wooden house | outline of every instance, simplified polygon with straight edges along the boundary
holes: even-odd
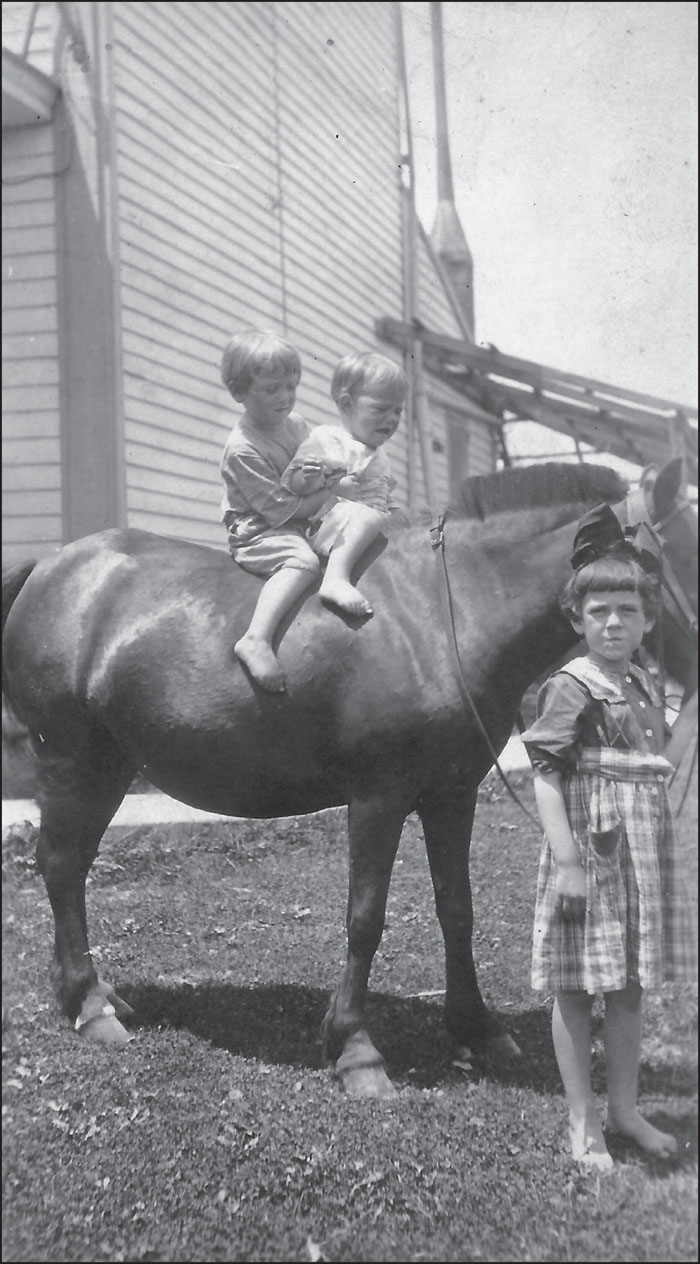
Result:
[[[299,347],[304,367],[296,405],[312,424],[335,416],[328,388],[335,360],[350,350],[376,348],[405,363],[414,384],[408,418],[388,447],[403,502],[447,501],[463,477],[496,468],[501,420],[442,374],[416,375],[417,344],[404,347],[382,336],[381,321],[414,321],[453,340],[466,337],[460,273],[412,219],[402,138],[402,66],[399,6],[390,3],[126,2],[3,4],[3,551],[5,563],[43,555],[76,538],[117,524],[225,547],[219,516],[219,456],[238,409],[220,381],[221,351],[231,332],[248,325],[278,330]]]

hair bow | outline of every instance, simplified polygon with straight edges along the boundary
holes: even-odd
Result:
[[[649,573],[660,576],[662,568],[661,546],[653,530],[645,523],[622,527],[610,505],[602,504],[591,511],[579,521],[571,561],[572,568],[576,570],[604,556],[615,555],[634,559]]]

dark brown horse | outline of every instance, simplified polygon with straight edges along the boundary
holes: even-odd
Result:
[[[558,611],[557,596],[567,576],[575,522],[603,500],[624,507],[625,487],[614,472],[598,465],[544,465],[468,480],[463,507],[446,518],[443,541],[425,525],[402,526],[365,558],[357,582],[376,610],[366,622],[328,611],[312,593],[282,627],[278,653],[288,682],[285,694],[266,693],[252,682],[231,648],[250,618],[260,582],[236,568],[226,552],[134,530],[108,530],[68,545],[51,558],[15,569],[3,585],[3,679],[6,696],[33,736],[39,764],[41,821],[37,858],[54,914],[57,990],[66,1014],[87,1039],[123,1044],[130,1009],[96,973],[89,951],[84,885],[100,841],[137,771],[174,798],[221,814],[265,818],[304,814],[347,803],[349,836],[348,950],[346,964],[324,1021],[325,1049],[346,1089],[361,1096],[387,1096],[393,1088],[366,1028],[365,1003],[371,965],[381,939],[392,868],[406,816],[415,810],[422,822],[446,956],[445,1024],[459,1046],[509,1038],[482,1002],[472,954],[472,910],[468,858],[477,788],[510,735],[524,689],[572,646],[575,636]],[[664,468],[654,485],[651,517],[668,521],[667,558],[697,607],[697,519],[678,499],[679,462]],[[685,682],[696,668],[696,646],[668,619],[669,670]]]

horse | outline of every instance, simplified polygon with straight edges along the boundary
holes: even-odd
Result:
[[[447,510],[437,525],[407,519],[368,549],[353,577],[376,613],[364,619],[328,610],[313,589],[288,615],[277,640],[287,690],[275,695],[260,688],[232,652],[259,594],[260,580],[237,568],[225,550],[133,529],[111,528],[67,544],[51,557],[13,567],[3,578],[3,686],[6,697],[31,734],[37,758],[41,817],[36,856],[55,920],[53,979],[64,1014],[84,1039],[119,1047],[130,1039],[131,1008],[95,970],[89,947],[85,886],[99,843],[136,774],[182,802],[228,816],[271,819],[347,805],[349,859],[346,962],[322,1023],[324,1055],[346,1094],[386,1099],[396,1090],[366,1025],[365,1008],[371,965],[380,945],[392,870],[405,820],[414,811],[421,821],[445,953],[444,1023],[458,1049],[518,1049],[483,1001],[473,960],[469,849],[478,787],[512,733],[522,695],[577,642],[556,601],[567,577],[576,521],[592,507],[609,502],[623,521],[627,483],[603,464],[547,464],[505,469],[464,481],[461,506]],[[664,466],[648,490],[648,519],[668,523],[663,541],[668,565],[697,611],[697,517],[680,494],[681,466],[679,460]],[[687,600],[684,620],[672,604],[664,616],[668,669],[689,688],[697,677],[697,652]]]

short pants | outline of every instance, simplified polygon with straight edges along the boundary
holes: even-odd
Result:
[[[319,558],[305,537],[304,528],[300,526],[298,530],[289,526],[286,531],[271,531],[269,535],[259,535],[247,544],[233,546],[229,535],[229,547],[233,558],[243,569],[266,579],[284,567],[308,571],[312,577],[320,572]]]
[[[345,527],[361,518],[375,526],[378,534],[384,524],[389,521],[389,514],[362,503],[339,498],[321,518],[312,522],[308,534],[309,541],[316,553],[323,557],[327,556],[335,545],[342,542],[342,533]]]

